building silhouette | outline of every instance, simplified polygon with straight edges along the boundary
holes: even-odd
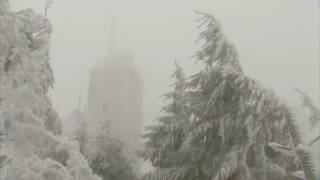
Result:
[[[88,123],[88,128],[89,134],[94,135],[96,134],[100,127],[102,122],[110,122],[110,135],[115,138],[119,139],[123,144],[124,155],[132,159],[132,155],[138,150],[140,136],[142,129],[142,81],[140,75],[134,66],[132,56],[128,54],[121,54],[107,59],[104,64],[97,67],[90,72],[88,102],[85,116]]]

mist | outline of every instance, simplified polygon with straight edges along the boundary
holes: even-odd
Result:
[[[275,90],[282,96],[290,100],[297,97],[292,88],[299,88],[319,102],[319,7],[317,0],[300,1],[296,0],[272,0],[266,1],[262,0],[216,1],[211,0],[193,1],[171,0],[153,1],[144,0],[134,1],[125,0],[113,1],[109,0],[81,1],[72,0],[62,1],[56,0],[48,12],[48,16],[54,27],[51,45],[51,61],[53,68],[56,82],[50,94],[54,106],[63,118],[78,106],[80,95],[83,106],[87,100],[88,83],[89,71],[93,68],[109,54],[110,29],[115,28],[114,39],[116,52],[129,51],[134,54],[135,64],[142,76],[144,84],[144,123],[150,123],[157,115],[160,109],[162,101],[159,96],[167,92],[172,81],[171,75],[173,71],[175,58],[184,67],[187,74],[194,72],[194,61],[190,58],[196,50],[195,42],[197,38],[196,23],[197,16],[192,10],[199,10],[214,14],[221,23],[230,40],[236,45],[241,57],[241,62],[245,70],[249,75]],[[25,1],[11,0],[11,5],[14,10],[32,8],[41,14],[44,10],[44,2],[39,0],[31,0]],[[113,18],[116,22],[111,27]]]
[[[53,30],[51,37],[50,62],[53,69],[55,80],[54,86],[49,93],[51,100],[61,119],[67,121],[68,117],[76,110],[86,111],[89,101],[90,73],[96,69],[112,63],[113,54],[130,54],[131,63],[141,78],[142,105],[141,112],[141,135],[145,126],[152,124],[159,115],[164,103],[160,96],[173,90],[172,84],[175,80],[171,76],[175,69],[175,60],[179,63],[184,70],[187,76],[196,73],[201,66],[195,63],[193,56],[201,45],[196,43],[199,33],[196,20],[200,17],[193,10],[198,10],[212,14],[219,20],[227,37],[236,47],[240,56],[240,61],[245,73],[250,77],[260,82],[267,87],[272,89],[287,102],[297,116],[305,139],[309,139],[313,135],[307,130],[309,126],[300,114],[301,99],[295,88],[304,92],[314,101],[316,105],[320,105],[320,67],[319,56],[320,6],[318,0],[239,0],[235,1],[211,0],[174,0],[138,0],[134,1],[126,0],[54,0],[52,7],[48,9],[48,19],[52,22]],[[11,8],[16,11],[32,7],[37,13],[43,14],[46,2],[38,0],[10,0]],[[67,132],[73,131],[72,127],[64,127]],[[115,81],[120,76],[115,76]]]

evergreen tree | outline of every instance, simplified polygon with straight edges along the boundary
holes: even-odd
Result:
[[[273,91],[264,87],[254,80],[245,75],[240,65],[239,56],[234,45],[228,41],[216,19],[212,16],[204,13],[198,12],[201,16],[199,28],[203,30],[200,34],[199,42],[203,43],[201,50],[196,53],[195,58],[204,65],[200,72],[190,76],[184,84],[184,93],[181,98],[186,109],[183,114],[186,122],[190,122],[186,129],[182,144],[170,161],[179,162],[160,169],[148,175],[145,179],[198,180],[269,180],[306,179],[311,180],[315,179],[313,170],[309,155],[303,146],[292,115],[288,107],[277,97]],[[147,138],[147,145],[161,143],[161,139]],[[146,148],[145,154],[152,153],[152,149]],[[153,129],[149,134],[153,134]],[[152,162],[152,158],[147,158]],[[161,158],[166,156],[162,154]]]
[[[163,107],[162,111],[164,115],[156,120],[159,122],[155,125],[147,126],[148,133],[143,136],[149,140],[145,144],[145,149],[138,154],[144,159],[150,161],[152,165],[160,169],[174,166],[178,163],[173,157],[177,156],[178,150],[180,149],[185,138],[185,133],[187,126],[188,128],[189,121],[186,121],[186,117],[187,107],[184,103],[182,98],[184,94],[185,75],[182,69],[176,61],[175,63],[176,69],[172,76],[177,80],[174,84],[174,91],[163,95],[166,101],[171,101],[167,106]]]
[[[311,125],[311,129],[315,128],[319,123],[320,125],[320,109],[315,105],[313,101],[308,95],[301,91],[297,89],[295,89],[300,95],[301,93],[303,103],[301,104],[305,107],[310,111],[310,115],[308,119]]]
[[[311,148],[312,146],[317,147],[319,147],[320,139],[320,116],[320,109],[315,105],[313,100],[305,93],[297,89],[295,90],[302,95],[302,105],[309,110],[309,117],[308,119],[311,125],[310,130],[315,136],[311,140],[308,144]],[[318,158],[316,161],[317,161],[319,165],[320,161],[320,150],[318,149],[315,153]],[[318,180],[320,177],[320,172],[318,168]]]
[[[74,143],[68,140],[61,135],[62,130],[60,120],[57,114],[53,109],[48,93],[49,89],[53,86],[54,80],[50,64],[49,47],[50,37],[52,29],[50,22],[42,16],[36,14],[30,9],[17,12],[11,12],[7,0],[0,0],[0,110],[1,144],[0,151],[0,179],[13,180],[68,180],[72,179],[81,180],[99,180],[100,178],[94,175],[89,167],[87,162],[79,152]]]

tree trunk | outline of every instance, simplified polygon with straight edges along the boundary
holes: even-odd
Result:
[[[8,0],[0,0],[0,15],[7,14],[10,12],[9,4]]]

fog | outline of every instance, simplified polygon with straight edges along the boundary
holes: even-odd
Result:
[[[120,157],[115,163],[128,163],[137,174],[150,170],[150,165],[132,157],[141,147],[141,135],[143,127],[152,123],[157,118],[164,103],[159,96],[172,90],[174,80],[171,76],[175,68],[174,60],[180,63],[188,76],[199,71],[199,66],[192,57],[200,46],[196,41],[199,33],[196,20],[199,16],[193,10],[198,10],[212,14],[219,20],[226,35],[237,48],[245,74],[272,89],[282,98],[287,101],[294,118],[291,119],[291,112],[275,98],[266,102],[264,94],[260,94],[253,90],[246,102],[253,110],[257,118],[250,115],[243,123],[238,121],[231,123],[233,113],[246,114],[241,106],[236,113],[231,105],[231,110],[219,112],[219,107],[205,107],[187,102],[187,110],[180,107],[175,114],[174,123],[182,119],[187,123],[193,124],[204,114],[208,122],[217,117],[217,124],[203,124],[216,135],[201,134],[190,139],[205,144],[212,140],[210,147],[230,145],[233,149],[224,156],[228,161],[229,154],[237,165],[239,154],[235,149],[238,136],[246,135],[247,142],[238,147],[258,146],[257,150],[246,149],[243,157],[249,157],[250,153],[263,152],[267,146],[276,152],[278,148],[286,149],[287,153],[294,153],[298,158],[298,151],[303,148],[295,135],[294,122],[298,120],[298,131],[302,130],[303,143],[306,144],[319,135],[317,130],[311,130],[307,115],[301,105],[301,97],[293,88],[299,89],[309,95],[316,105],[320,105],[320,65],[319,58],[320,5],[319,0],[170,0],[55,0],[47,12],[47,17],[52,24],[53,33],[42,17],[37,20],[31,11],[14,14],[8,13],[7,0],[1,0],[0,13],[5,26],[0,26],[8,47],[19,42],[25,51],[11,52],[15,55],[22,55],[15,65],[11,65],[11,57],[5,57],[4,72],[18,72],[20,66],[26,71],[27,76],[5,76],[10,80],[1,82],[6,85],[12,82],[14,88],[17,79],[28,85],[27,75],[44,88],[43,92],[33,95],[47,103],[42,111],[43,104],[37,103],[37,108],[27,107],[23,112],[30,116],[17,118],[8,115],[3,117],[4,130],[10,133],[3,135],[0,126],[0,151],[3,139],[21,129],[15,141],[3,141],[19,145],[11,147],[12,154],[20,148],[20,142],[29,143],[25,138],[30,138],[31,145],[41,145],[48,150],[48,157],[62,157],[56,161],[64,166],[72,158],[66,155],[76,155],[86,165],[84,170],[93,175],[85,159],[93,165],[98,162],[94,157],[102,158],[100,152],[109,153],[111,158]],[[156,167],[163,168],[162,162],[175,159],[165,155],[166,149],[170,152],[177,150],[188,150],[198,146],[185,140],[194,131],[184,132],[184,128],[189,127],[180,122],[180,127],[174,131],[172,120],[155,132],[157,140],[149,148],[147,142],[144,148],[148,157],[141,157]],[[18,88],[6,89],[4,95],[11,94],[5,100],[4,116],[7,113],[17,115],[21,109],[17,108],[11,112],[14,103],[27,102],[33,105],[28,94],[24,94],[25,100],[16,92]],[[11,8],[15,11],[30,8],[41,14],[44,14],[46,0],[10,0]],[[36,66],[42,63],[47,63],[47,42],[51,42],[50,55],[50,63],[53,69],[55,83],[49,94],[53,107],[48,103],[46,87],[50,85],[50,81],[42,83],[42,77],[51,75],[50,67]],[[180,77],[173,100],[177,100],[169,109],[175,109],[179,104],[179,96],[188,99],[191,95],[178,90],[184,78]],[[25,124],[18,122],[35,118],[38,112],[43,120],[37,128],[24,128]],[[222,105],[232,97],[225,93],[219,104],[215,101],[220,92],[219,88],[217,93],[213,92],[208,102]],[[260,137],[257,132],[264,128],[266,115],[277,115],[271,118],[270,129],[262,130],[267,135]],[[312,152],[311,159],[317,161],[320,147],[318,143],[310,148]],[[240,106],[245,95],[240,87],[238,100]],[[53,148],[63,143],[68,144],[69,150]],[[25,68],[33,57],[34,61],[30,64],[37,68]],[[273,156],[263,160],[262,164],[267,165]],[[162,142],[162,129],[168,130]],[[11,122],[16,122],[18,128],[9,126]],[[222,74],[229,66],[223,63]],[[250,127],[261,119],[260,126]],[[314,162],[319,174],[320,165],[318,162]],[[225,133],[229,138],[228,143],[224,143]],[[30,88],[30,92],[39,92],[29,86],[22,86]],[[261,160],[259,156],[251,158],[257,162]],[[200,162],[207,157],[200,154]],[[307,179],[308,172],[301,167]],[[76,121],[80,127],[74,131]],[[49,147],[46,139],[54,145]],[[36,27],[39,22],[45,27]],[[22,133],[33,133],[32,137]],[[18,174],[16,170],[12,170],[14,176]],[[270,131],[274,126],[277,132]],[[236,71],[238,66],[234,66],[232,70]],[[4,52],[10,50],[4,46]],[[210,149],[212,157],[220,154],[213,154]],[[29,27],[35,29],[26,31]],[[167,114],[173,114],[168,109]],[[59,115],[63,122],[61,126]],[[212,164],[217,164],[213,158]],[[183,119],[181,115],[188,115]],[[73,140],[79,141],[75,145]]]
[[[184,67],[187,74],[192,74],[196,69],[194,62],[191,58],[197,46],[195,42],[197,35],[195,20],[198,16],[192,10],[200,10],[214,14],[220,21],[225,32],[229,38],[236,46],[241,57],[241,62],[246,73],[274,90],[283,97],[298,104],[297,95],[292,89],[297,88],[307,93],[318,103],[319,98],[319,3],[315,0],[238,0],[234,1],[212,0],[174,0],[138,0],[134,1],[126,0],[55,0],[47,15],[53,24],[52,46],[50,54],[56,82],[50,93],[54,106],[62,118],[78,107],[80,96],[82,106],[86,105],[89,71],[100,63],[109,52],[110,32],[113,28],[114,34],[115,52],[131,52],[135,60],[135,65],[141,74],[143,81],[144,105],[143,116],[145,124],[150,123],[157,116],[162,105],[162,101],[158,96],[171,90],[168,84],[172,83],[171,75],[174,68],[173,60],[175,59]],[[17,10],[28,8],[33,8],[36,12],[43,13],[45,1],[35,0],[11,0],[12,9]]]

